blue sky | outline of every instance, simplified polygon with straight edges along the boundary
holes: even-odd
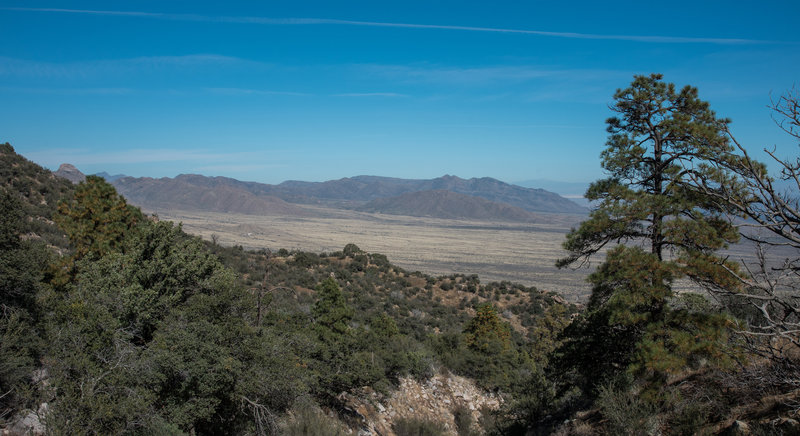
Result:
[[[800,1],[551,2],[379,1],[349,2],[60,1],[3,0],[0,9],[0,142],[10,142],[20,154],[51,169],[66,161],[84,171],[157,177],[194,173],[273,183],[292,179],[318,181],[365,174],[410,178],[431,178],[450,173],[464,178],[488,176],[511,182],[532,179],[590,181],[603,176],[598,160],[606,139],[604,121],[615,89],[628,86],[634,74],[664,73],[666,81],[696,86],[718,115],[731,118],[734,135],[752,150],[775,146],[782,156],[797,156],[797,145],[775,127],[767,104],[800,81]]]

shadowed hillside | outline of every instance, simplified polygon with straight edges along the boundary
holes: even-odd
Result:
[[[444,190],[482,198],[490,201],[506,203],[528,211],[556,213],[586,213],[586,209],[569,200],[551,192],[512,185],[488,177],[482,178],[462,179],[455,176],[447,175],[439,178],[424,180],[414,180],[372,176],[360,176],[324,182],[308,182],[288,181],[276,186],[272,192],[288,201],[309,202],[315,200],[332,200],[362,202],[414,192],[437,190]]]
[[[570,213],[586,213],[587,209],[557,194],[541,189],[526,188],[510,184],[491,178],[474,178],[467,180],[454,176],[446,176],[428,181],[423,186],[427,189],[442,189],[483,198],[492,201],[506,203],[533,212]]]
[[[175,178],[137,178],[127,177],[113,181],[114,186],[133,203],[153,209],[174,209],[216,212],[233,212],[245,214],[303,216],[305,211],[273,196],[254,194],[243,187],[233,179],[211,178],[201,176],[183,175]]]
[[[376,199],[357,209],[366,212],[375,212],[387,214],[450,219],[466,219],[519,222],[535,222],[537,219],[536,215],[517,207],[491,201],[478,197],[453,192],[445,190],[433,190],[408,193],[395,197]]]

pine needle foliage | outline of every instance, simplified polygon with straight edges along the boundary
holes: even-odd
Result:
[[[664,82],[660,73],[647,76],[636,76],[629,87],[616,91],[611,108],[617,115],[607,120],[608,141],[601,155],[602,166],[609,177],[592,183],[585,196],[596,204],[588,219],[569,233],[563,247],[570,253],[556,263],[560,267],[581,264],[608,246],[617,245],[607,251],[605,260],[590,277],[593,290],[583,328],[572,328],[575,339],[570,349],[578,342],[598,349],[582,357],[590,361],[613,350],[619,350],[606,367],[611,373],[629,369],[659,380],[682,369],[697,356],[724,362],[727,354],[720,350],[727,342],[726,328],[733,322],[721,314],[695,313],[669,306],[676,296],[673,285],[677,279],[687,278],[704,287],[730,289],[737,286],[738,266],[716,253],[739,240],[737,230],[726,217],[734,211],[691,187],[691,181],[699,177],[717,184],[731,182],[730,174],[714,169],[708,163],[732,150],[725,126],[731,121],[717,117],[706,102],[699,99],[697,89],[690,86],[677,90],[674,84]],[[585,329],[604,325],[620,335],[598,337]],[[604,379],[595,373],[590,381],[595,386]],[[626,343],[609,344],[610,337]],[[594,336],[599,340],[586,342]],[[733,191],[741,187],[732,184]]]

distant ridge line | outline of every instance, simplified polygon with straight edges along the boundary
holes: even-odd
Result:
[[[405,194],[428,191],[447,191],[507,205],[530,212],[585,214],[587,209],[559,195],[542,189],[528,188],[509,184],[489,177],[465,179],[450,175],[432,179],[405,179],[376,176],[358,176],[320,182],[287,181],[277,185],[241,181],[226,177],[210,177],[193,174],[183,174],[173,178],[139,178],[123,177],[112,182],[121,193],[133,201],[148,205],[187,205],[200,210],[236,212],[249,213],[268,213],[271,206],[278,213],[291,213],[291,204],[315,204],[350,209],[356,209],[376,200],[397,198]],[[422,206],[409,204],[410,198],[403,199],[406,210],[421,210]],[[458,207],[464,217],[484,214]],[[220,203],[222,198],[239,198],[239,204],[234,202]],[[423,202],[430,202],[429,195],[412,197]],[[398,207],[390,207],[385,200],[380,208],[399,211]],[[468,202],[478,207],[476,203],[463,196],[461,202]],[[259,199],[272,203],[258,205]],[[439,194],[442,199],[454,200]],[[440,215],[453,215],[441,211]],[[511,215],[522,216],[516,212]],[[484,203],[483,208],[490,207]]]

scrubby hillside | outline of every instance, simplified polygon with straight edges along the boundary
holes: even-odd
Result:
[[[381,254],[365,253],[352,244],[337,253],[277,252],[247,252],[238,247],[222,247],[185,234],[179,226],[144,216],[98,176],[90,176],[76,187],[20,157],[8,146],[3,150],[13,177],[5,179],[3,205],[10,213],[4,214],[3,253],[32,261],[4,263],[4,277],[25,277],[26,287],[19,287],[20,281],[2,282],[0,381],[3,390],[1,424],[10,431],[45,431],[54,433],[241,434],[291,434],[311,424],[318,435],[343,425],[355,429],[380,421],[384,427],[402,434],[403,428],[451,426],[468,418],[461,411],[479,406],[478,399],[439,404],[437,410],[451,414],[440,418],[406,411],[396,419],[352,414],[373,393],[392,407],[426,410],[402,386],[424,386],[431,380],[453,380],[448,371],[470,378],[457,381],[458,390],[495,398],[495,406],[513,397],[526,379],[537,348],[554,339],[554,333],[539,321],[554,318],[565,320],[574,309],[555,296],[511,283],[480,284],[477,276],[433,277],[400,269]],[[46,211],[69,240],[68,251],[47,258],[39,246],[26,244],[19,225]],[[488,409],[470,416],[472,430],[480,430],[478,418],[491,416]],[[41,200],[38,208],[19,201],[18,195]],[[51,195],[57,185],[62,199]]]
[[[60,247],[66,247],[67,243],[62,231],[58,230],[52,220],[58,202],[74,191],[74,186],[68,181],[30,161],[15,152],[10,143],[0,144],[0,187],[21,202],[22,211],[25,217],[24,232],[30,237],[45,239],[48,244]]]
[[[388,435],[427,434],[726,434],[748,428],[755,432],[797,434],[800,426],[794,418],[799,401],[797,347],[787,338],[764,341],[743,328],[745,320],[752,323],[763,313],[739,306],[718,307],[696,293],[675,295],[656,309],[670,311],[670,318],[657,318],[640,329],[629,305],[603,298],[600,285],[587,310],[567,304],[556,295],[511,283],[482,283],[476,275],[431,276],[398,268],[384,254],[366,253],[352,243],[333,253],[246,251],[240,247],[225,247],[184,233],[180,226],[145,216],[100,177],[90,176],[76,187],[20,157],[6,144],[0,228],[0,308],[0,426],[11,432],[45,431],[55,434],[346,434],[368,429]],[[618,268],[622,263],[606,265],[599,273],[622,274],[631,298],[644,308],[653,302],[641,296],[653,279],[644,268]],[[60,250],[29,229],[41,221],[69,240]],[[649,335],[632,349],[630,337]]]

